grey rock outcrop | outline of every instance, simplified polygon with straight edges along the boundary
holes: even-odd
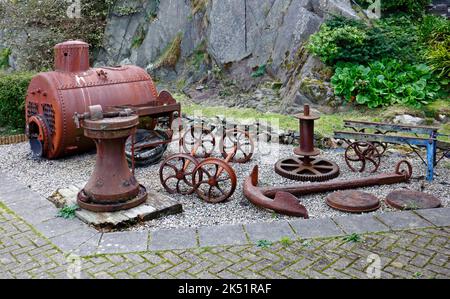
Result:
[[[204,44],[209,61],[222,67],[227,75],[245,90],[254,87],[259,81],[249,75],[258,67],[266,64],[267,75],[284,83],[281,92],[282,101],[281,106],[284,112],[294,111],[304,103],[321,105],[335,101],[332,89],[326,81],[326,76],[316,74],[325,67],[316,59],[310,56],[303,48],[310,35],[316,32],[324,21],[331,15],[340,15],[352,18],[359,18],[352,8],[349,0],[198,0],[123,1],[116,5],[127,5],[133,13],[124,16],[114,13],[110,16],[105,36],[104,47],[97,60],[98,64],[116,64],[125,61],[145,67],[153,74],[155,65],[177,36],[182,35],[179,62],[172,70],[159,70],[157,74],[160,79],[180,79],[181,74],[188,73],[184,81],[190,82],[202,77],[198,72],[208,73],[208,68],[202,63],[195,71],[183,72],[187,60],[195,54],[199,46]]]

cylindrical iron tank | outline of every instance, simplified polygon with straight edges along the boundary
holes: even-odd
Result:
[[[82,113],[88,111],[88,107],[94,105],[110,106],[143,104],[156,100],[158,95],[151,77],[141,68],[129,65],[125,66],[89,68],[89,47],[87,43],[80,41],[68,41],[55,45],[55,71],[40,73],[31,80],[26,97],[26,130],[29,138],[32,151],[36,155],[52,159],[72,154],[84,152],[94,147],[94,142],[83,135],[83,130],[76,127],[73,118],[75,112]]]

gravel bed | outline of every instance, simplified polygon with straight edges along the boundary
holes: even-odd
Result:
[[[270,211],[259,208],[250,203],[243,195],[242,188],[243,180],[251,171],[254,165],[260,165],[260,185],[285,185],[292,184],[297,182],[282,178],[273,171],[273,165],[278,159],[287,157],[292,155],[292,146],[286,146],[275,144],[264,144],[262,152],[270,153],[270,156],[258,152],[248,164],[232,164],[238,178],[238,186],[233,196],[226,203],[212,204],[207,203],[194,196],[170,195],[182,204],[184,213],[169,216],[132,227],[127,229],[135,230],[183,227],[194,227],[225,224],[241,224],[259,222],[269,222],[284,219],[291,219],[296,218],[276,214]],[[45,197],[50,196],[55,190],[74,184],[82,184],[87,181],[95,164],[95,152],[52,161],[32,158],[28,143],[0,146],[0,170],[13,176],[33,190]],[[419,159],[410,153],[403,154],[391,150],[383,157],[381,166],[377,173],[391,173],[399,160],[406,157],[413,165],[413,177],[410,183],[362,188],[360,190],[373,193],[383,200],[390,191],[403,188],[426,192],[437,196],[442,202],[442,206],[447,207],[450,201],[450,169],[448,161],[443,161],[436,170],[435,180],[431,183],[424,181],[425,167]],[[309,211],[310,218],[320,218],[334,216],[351,215],[331,209],[326,204],[324,200],[328,193],[322,193],[299,198]],[[159,165],[136,169],[136,176],[139,182],[149,189],[167,194],[160,183],[158,173]],[[343,156],[343,149],[322,150],[321,157],[335,162],[340,166],[341,172],[340,176],[335,180],[356,178],[371,175],[351,172],[345,164]],[[177,151],[177,147],[172,143],[165,154],[165,157]],[[392,210],[382,201],[382,208],[372,213],[381,213]]]

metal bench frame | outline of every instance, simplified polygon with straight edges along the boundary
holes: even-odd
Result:
[[[441,160],[446,157],[450,150],[450,145],[447,143],[438,141],[437,136],[447,136],[438,133],[439,127],[423,126],[419,126],[403,125],[373,122],[344,120],[344,127],[353,129],[356,132],[337,131],[333,132],[336,139],[341,139],[347,142],[352,139],[357,141],[374,142],[397,144],[406,144],[412,148],[412,149],[427,167],[427,180],[432,182],[434,174],[434,169]],[[426,147],[426,161],[413,146]],[[387,133],[409,133],[417,135],[415,136],[406,136],[390,135]],[[438,146],[443,152],[441,157],[437,160],[437,152]],[[373,129],[377,133],[365,133],[365,129]],[[418,135],[425,135],[428,137],[419,137]]]

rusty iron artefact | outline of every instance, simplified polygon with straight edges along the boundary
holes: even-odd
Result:
[[[385,202],[390,206],[397,209],[403,210],[424,209],[437,208],[441,206],[441,201],[434,196],[429,194],[417,191],[405,190],[395,190],[387,195]]]
[[[346,190],[344,191],[337,191],[327,196],[326,201],[327,205],[337,210],[353,213],[357,213],[368,212],[377,210],[380,206],[380,201],[375,195],[365,192],[353,190]]]
[[[139,184],[129,168],[125,156],[125,142],[130,135],[134,134],[139,123],[139,117],[129,110],[120,111],[115,117],[115,112],[111,114],[104,114],[101,106],[98,105],[89,107],[89,112],[81,115],[75,114],[76,121],[83,127],[85,136],[94,140],[97,150],[96,163],[95,168],[85,187],[78,193],[77,202],[80,207],[84,209],[96,212],[110,212],[132,208],[137,206],[147,200],[147,193],[145,187]]]
[[[150,113],[168,113],[180,110],[169,93],[163,91],[159,95],[151,78],[144,69],[132,65],[96,68],[90,68],[88,44],[81,41],[70,41],[55,45],[55,71],[40,73],[31,80],[26,97],[26,129],[32,150],[35,155],[51,159],[57,158],[72,154],[84,152],[93,148],[94,144],[91,140],[83,135],[83,131],[76,127],[72,119],[74,113],[84,113],[91,105],[114,106],[133,105],[131,106],[153,108],[138,112],[139,116]]]
[[[305,184],[286,186],[258,187],[258,167],[255,166],[250,176],[247,177],[244,183],[244,195],[254,204],[274,211],[283,214],[302,217],[306,216],[304,207],[300,204],[296,196],[340,190],[351,189],[379,185],[393,184],[406,182],[411,178],[412,172],[412,166],[408,161],[402,160],[396,165],[395,172],[391,174],[381,174],[366,178],[361,178],[349,180]]]
[[[368,142],[361,141],[357,141],[348,145],[348,146],[345,152],[345,160],[347,165],[351,171],[356,172],[364,172],[367,168],[370,173],[375,173],[378,169],[381,163],[381,157],[382,155],[375,144]]]
[[[341,139],[350,145],[353,141],[370,143],[377,149],[380,156],[385,152],[388,144],[407,144],[427,167],[427,180],[432,182],[434,174],[434,169],[442,159],[450,157],[450,143],[437,139],[440,137],[448,137],[450,136],[438,132],[439,127],[404,125],[373,122],[344,120],[344,127],[353,131],[335,131],[333,136],[337,139]],[[422,154],[416,149],[421,148],[426,149],[426,158],[422,157]],[[363,156],[368,157],[369,155]]]
[[[309,105],[305,105],[303,115],[298,115],[300,130],[300,146],[294,149],[294,154],[300,157],[295,156],[280,160],[275,165],[275,172],[282,176],[293,180],[306,181],[324,181],[335,178],[339,175],[339,167],[335,163],[318,157],[312,158],[319,155],[320,151],[316,148],[314,148],[314,121],[321,117],[310,115],[310,110]]]
[[[160,168],[160,181],[168,193],[191,194],[195,193],[202,199],[210,203],[216,203],[225,201],[233,195],[237,185],[237,179],[236,174],[229,162],[246,163],[251,159],[253,153],[254,145],[252,138],[247,132],[236,129],[226,130],[220,141],[220,150],[224,160],[216,158],[210,157],[215,148],[216,140],[211,130],[202,126],[194,126],[186,131],[181,141],[182,148],[189,153],[173,154],[165,159]],[[197,158],[206,158],[200,162]]]
[[[258,187],[258,176],[259,174],[258,165],[255,165],[251,173],[244,182],[244,194],[249,200],[251,202],[257,206],[272,210],[281,214],[298,217],[309,218],[307,209],[300,203],[297,197],[288,192],[277,190],[270,196],[264,192],[272,190],[267,187]],[[284,187],[280,187],[281,190]]]

